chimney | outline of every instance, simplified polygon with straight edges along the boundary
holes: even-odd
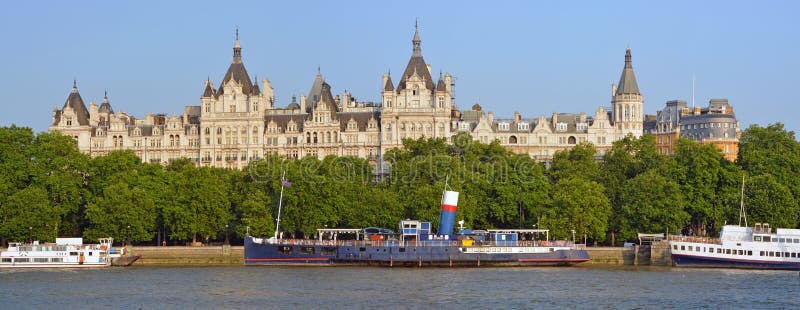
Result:
[[[300,112],[303,113],[306,111],[306,98],[304,94],[302,92],[300,95]]]
[[[586,114],[585,112],[581,112],[580,114],[580,118],[579,119],[581,123],[586,123]]]
[[[519,112],[515,111],[514,114],[514,121],[516,122],[520,122],[522,120],[521,115]]]
[[[551,119],[552,127],[555,128],[558,121],[558,115],[555,111],[554,113],[553,111]]]
[[[492,111],[489,111],[488,114],[488,123],[491,125],[493,123],[494,119],[494,115]]]

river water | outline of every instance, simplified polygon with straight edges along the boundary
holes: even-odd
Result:
[[[0,270],[0,309],[87,309],[110,308],[159,309],[283,309],[359,309],[374,308],[395,309],[422,308],[445,309],[572,309],[576,308],[651,309],[679,308],[758,309],[800,309],[800,274],[796,271],[769,271],[640,267],[626,266],[622,267],[460,268],[310,267],[135,267],[91,270]]]

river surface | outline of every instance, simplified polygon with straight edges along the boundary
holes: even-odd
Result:
[[[445,268],[299,267],[135,267],[90,270],[0,270],[0,309],[102,309],[115,308],[152,309],[331,309],[557,309],[593,308],[610,309],[680,309],[701,308],[724,309],[800,309],[800,274],[796,271],[771,271],[632,267],[464,268],[451,269]]]

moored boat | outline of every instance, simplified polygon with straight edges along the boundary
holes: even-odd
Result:
[[[739,225],[724,225],[721,230],[719,238],[694,237],[690,236],[670,236],[669,243],[673,261],[673,265],[684,267],[713,267],[763,269],[800,269],[800,229],[777,228],[774,234],[768,223],[755,223],[754,227],[747,227],[747,218],[744,205],[744,176],[742,180],[741,199],[739,214]],[[740,225],[744,222],[744,226]]]
[[[244,245],[244,261],[246,265],[373,265],[396,266],[513,266],[569,265],[590,261],[586,249],[567,241],[549,241],[547,229],[521,229],[474,231],[462,228],[454,235],[453,228],[459,192],[444,191],[438,233],[433,233],[431,223],[414,220],[400,220],[397,232],[384,228],[346,229],[317,229],[318,238],[310,240],[304,239],[282,239],[278,233],[271,238],[246,237]],[[352,240],[338,240],[338,235],[355,235]],[[535,240],[544,233],[546,240]]]
[[[0,268],[98,268],[110,266],[124,257],[129,260],[124,254],[124,247],[121,251],[112,247],[114,238],[100,238],[98,244],[83,244],[82,238],[57,238],[55,243],[41,243],[37,241],[26,243],[10,242],[7,250],[0,253]]]
[[[791,229],[777,228],[774,234],[768,224],[756,223],[754,227],[745,227],[734,225],[724,225],[718,238],[712,238],[677,236],[670,236],[669,242],[674,265],[684,267],[719,267],[765,269],[800,269],[800,229]]]

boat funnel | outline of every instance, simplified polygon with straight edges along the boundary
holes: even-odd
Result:
[[[444,191],[441,204],[441,210],[439,227],[438,234],[441,235],[448,235],[452,234],[454,226],[458,200],[459,192],[451,191]]]

